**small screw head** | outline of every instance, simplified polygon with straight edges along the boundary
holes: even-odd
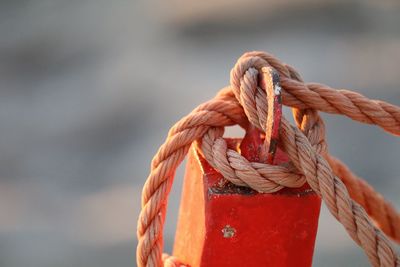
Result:
[[[226,225],[221,231],[222,233],[224,238],[231,238],[235,235],[236,231],[237,230],[229,225]]]

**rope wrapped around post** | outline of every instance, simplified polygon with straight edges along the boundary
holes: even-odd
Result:
[[[400,214],[364,181],[352,174],[345,165],[328,154],[325,138],[325,127],[316,110],[345,115],[357,121],[376,125],[393,134],[400,135],[400,108],[382,101],[371,100],[359,94],[345,90],[336,90],[320,84],[305,84],[295,70],[267,53],[259,52],[244,53],[231,72],[231,86],[221,90],[215,98],[199,106],[171,128],[166,141],[161,147],[153,159],[150,174],[143,189],[142,198],[142,209],[138,223],[138,235],[137,262],[139,266],[167,266],[181,266],[177,259],[162,255],[163,242],[162,237],[167,201],[175,170],[187,153],[192,143],[197,140],[207,161],[228,180],[237,185],[248,186],[260,192],[274,192],[284,187],[299,187],[307,181],[313,190],[321,196],[330,211],[343,225],[354,241],[363,248],[373,266],[399,266],[400,262],[391,242],[387,239],[383,231],[395,241],[400,242]],[[297,126],[292,126],[284,117],[281,123],[280,146],[288,155],[291,161],[290,165],[280,166],[249,162],[237,152],[228,149],[223,138],[223,127],[238,124],[245,128],[250,124],[266,132],[267,122],[267,94],[257,85],[257,76],[260,69],[273,67],[279,72],[282,86],[283,104],[293,107],[293,113]],[[379,212],[374,208],[384,207]],[[373,218],[377,225],[372,222],[369,216]]]

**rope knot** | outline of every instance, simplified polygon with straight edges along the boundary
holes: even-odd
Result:
[[[288,69],[271,61],[280,70],[279,74],[268,61],[270,58],[268,54],[256,52],[251,52],[242,56],[231,71],[231,89],[237,101],[242,107],[250,124],[245,131],[251,131],[254,126],[265,133],[265,147],[268,147],[268,156],[261,157],[261,162],[251,162],[236,151],[227,147],[227,143],[222,137],[224,132],[223,127],[211,127],[204,135],[201,142],[201,151],[211,166],[217,170],[229,181],[239,186],[247,186],[259,192],[268,193],[276,192],[285,187],[297,188],[302,186],[306,180],[304,175],[296,169],[292,163],[281,165],[272,165],[279,138],[279,130],[282,113],[281,98],[280,76],[289,76],[300,81],[300,77],[296,72],[293,76]],[[306,133],[318,152],[326,153],[326,143],[324,139],[324,125],[317,112],[311,109],[303,110],[295,109],[294,114],[299,127]],[[259,154],[267,154],[262,152]]]

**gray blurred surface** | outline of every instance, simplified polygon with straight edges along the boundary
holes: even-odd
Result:
[[[334,87],[355,90],[371,98],[383,99],[400,106],[400,28],[399,5],[397,1],[331,1],[321,2],[308,0],[296,1],[213,1],[214,6],[208,3],[176,0],[169,3],[154,0],[146,2],[115,0],[62,1],[58,0],[28,1],[10,1],[0,1],[0,220],[0,266],[10,267],[85,266],[135,266],[136,221],[140,208],[140,191],[149,170],[149,162],[172,124],[200,103],[208,99],[229,82],[229,70],[244,51],[255,50],[269,51],[297,68],[305,80],[324,83]],[[331,153],[346,162],[358,175],[362,176],[399,208],[400,141],[375,127],[358,124],[342,117],[325,115]],[[314,266],[366,266],[366,256],[350,239],[340,226],[324,208],[321,216],[314,260]],[[181,167],[171,195],[166,228],[166,252],[171,250],[178,207],[182,172]]]

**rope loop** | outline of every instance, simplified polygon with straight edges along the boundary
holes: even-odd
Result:
[[[212,167],[220,172],[224,178],[236,185],[249,187],[261,193],[273,193],[285,187],[295,188],[300,187],[306,182],[305,177],[296,171],[296,170],[292,164],[276,165],[271,165],[266,163],[250,162],[237,151],[228,148],[226,141],[222,138],[223,130],[222,128],[210,128],[207,133],[203,136],[200,147],[201,147],[201,152]]]

